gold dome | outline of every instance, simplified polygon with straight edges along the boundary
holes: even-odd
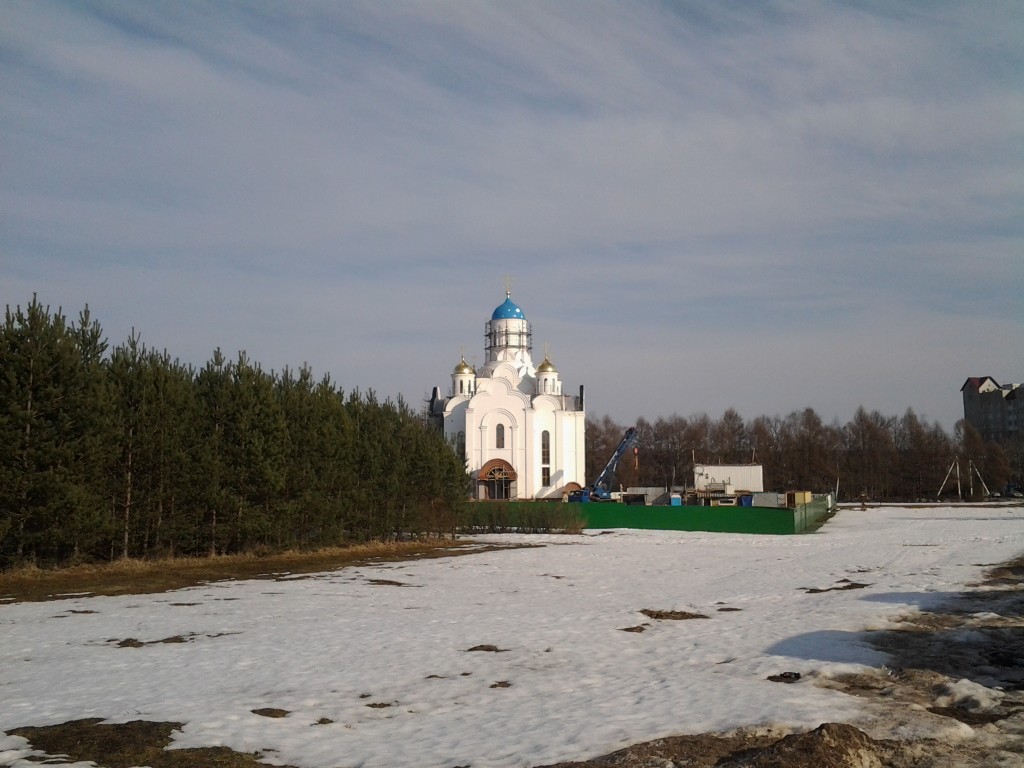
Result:
[[[553,364],[546,355],[541,364],[536,369],[538,373],[557,373],[557,370]]]
[[[455,367],[452,374],[459,375],[470,374],[475,375],[476,373],[474,368],[466,362],[464,356],[459,363]]]

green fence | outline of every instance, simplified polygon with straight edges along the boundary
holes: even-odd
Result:
[[[822,498],[793,508],[744,507],[740,506],[627,506],[615,503],[591,503],[579,505],[585,528],[599,529],[618,528],[770,534],[793,534],[815,529],[831,515],[829,498]]]

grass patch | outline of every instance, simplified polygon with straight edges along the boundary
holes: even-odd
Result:
[[[0,601],[7,603],[61,599],[66,597],[157,593],[217,581],[251,578],[275,578],[285,574],[316,573],[383,560],[398,560],[437,557],[481,551],[468,542],[435,539],[410,542],[378,542],[305,552],[291,551],[268,555],[233,555],[155,560],[120,560],[112,563],[80,565],[65,568],[45,569],[29,566],[0,572]]]

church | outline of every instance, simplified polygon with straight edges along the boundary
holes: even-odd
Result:
[[[577,395],[564,394],[559,373],[547,354],[537,367],[532,361],[532,329],[522,310],[506,291],[506,300],[495,309],[485,327],[485,362],[478,371],[463,358],[453,369],[449,396],[443,397],[438,387],[434,387],[429,408],[431,419],[464,458],[473,483],[473,498],[481,500],[561,499],[584,484],[585,458],[584,438],[585,422],[583,386]]]

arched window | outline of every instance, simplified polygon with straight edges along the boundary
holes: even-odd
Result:
[[[464,381],[460,380],[459,383],[459,393],[462,394],[464,393]]]
[[[551,477],[550,462],[550,431],[544,430],[541,435],[541,482],[542,486],[546,487],[550,486]]]
[[[495,431],[495,449],[505,449],[505,429],[503,424],[497,424]]]

